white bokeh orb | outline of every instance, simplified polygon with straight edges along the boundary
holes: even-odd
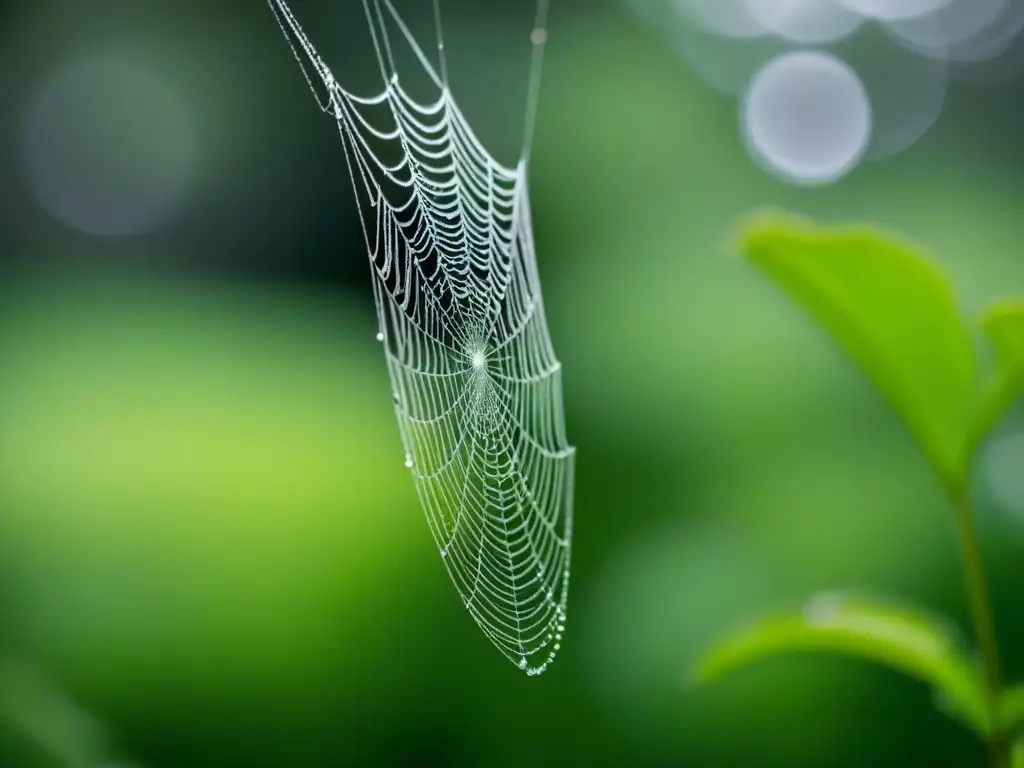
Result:
[[[876,25],[865,30],[857,39],[833,49],[833,53],[854,69],[868,93],[871,106],[871,138],[863,162],[873,162],[893,157],[911,148],[931,130],[942,114],[946,104],[951,71],[950,63],[944,57],[932,58],[919,55],[905,47],[883,29]]]
[[[150,232],[165,222],[182,200],[192,174],[197,141],[192,115],[173,91],[161,80],[130,60],[108,57],[82,59],[58,72],[37,90],[23,117],[23,166],[28,185],[39,204],[61,223],[90,235],[123,236]]]
[[[986,58],[987,40],[1001,38],[1008,26],[1013,24],[1011,17],[1015,9],[1008,0],[953,0],[935,12],[921,17],[899,21],[889,25],[889,31],[915,52],[927,56],[970,60],[976,58]]]
[[[885,22],[917,18],[930,14],[957,0],[838,0],[845,7],[865,17]]]
[[[837,0],[745,0],[749,14],[773,34],[792,43],[810,45],[830,43],[847,38],[855,32],[865,20],[864,16],[844,6]]]
[[[757,162],[774,175],[787,182],[805,185],[825,184],[838,180],[856,167],[870,141],[872,117],[868,95],[856,72],[841,60],[827,53],[815,51],[797,51],[780,55],[769,61],[754,75],[744,96],[741,111],[741,127],[749,152]]]

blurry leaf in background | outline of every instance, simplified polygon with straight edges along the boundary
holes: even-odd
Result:
[[[1018,736],[1024,735],[1024,685],[1017,685],[1005,688],[1000,697],[997,715],[998,719],[996,726],[1000,731]]]
[[[959,316],[952,288],[937,268],[900,240],[866,226],[817,227],[805,220],[776,212],[762,213],[746,223],[740,235],[741,251],[811,314],[836,338],[892,403],[946,481],[961,481],[964,475],[963,452],[976,395],[976,366],[969,332]]]
[[[961,652],[955,635],[946,627],[917,611],[826,593],[812,599],[803,612],[779,614],[767,617],[720,640],[694,668],[697,683],[707,683],[726,673],[773,655],[796,651],[826,651],[868,660],[891,668],[931,685],[947,707],[981,735],[991,730],[986,710],[983,683],[972,664]]]

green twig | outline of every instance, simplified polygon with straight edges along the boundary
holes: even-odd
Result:
[[[999,655],[989,590],[982,563],[980,548],[974,522],[973,509],[965,483],[959,483],[951,489],[961,539],[965,582],[971,621],[982,656],[990,721],[995,722],[1002,686]],[[989,749],[993,768],[1011,768],[1009,748],[996,741],[989,741]]]

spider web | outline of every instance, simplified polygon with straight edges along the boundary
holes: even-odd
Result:
[[[547,0],[538,4],[523,150],[515,168],[498,164],[477,138],[449,91],[439,5],[434,6],[440,73],[436,70],[389,0],[362,0],[384,86],[376,95],[361,96],[342,88],[304,33],[285,0],[268,0],[322,109],[337,121],[368,250],[379,328],[392,386],[395,410],[410,469],[433,537],[460,597],[483,632],[514,664],[531,675],[543,672],[559,650],[566,618],[572,522],[574,452],[565,435],[560,366],[549,337],[534,250],[527,177],[546,24]],[[396,42],[410,47],[437,95],[431,102],[418,101],[402,86],[391,49]]]

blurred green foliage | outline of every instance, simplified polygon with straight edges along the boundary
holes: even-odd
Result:
[[[1021,302],[1002,302],[986,315],[984,325],[995,346],[996,364],[986,387],[981,384],[969,330],[960,318],[952,286],[930,261],[893,236],[866,225],[824,229],[792,216],[773,212],[758,215],[743,226],[738,245],[742,253],[799,304],[856,360],[917,438],[949,494],[962,545],[969,609],[984,671],[981,677],[956,649],[953,639],[932,620],[913,610],[895,610],[870,601],[815,600],[804,614],[774,614],[718,642],[696,667],[697,679],[703,683],[726,671],[784,651],[821,650],[873,660],[931,684],[945,707],[959,716],[989,746],[994,768],[1010,765],[1008,742],[1017,736],[1019,725],[1011,716],[1015,693],[1004,694],[988,586],[977,538],[969,486],[977,444],[1008,409],[1024,385],[1019,374],[1024,351]]]
[[[933,264],[902,244],[865,226],[823,231],[794,219],[770,215],[748,224],[741,237],[743,253],[797,302],[804,306],[862,368],[900,414],[946,482],[960,482],[966,473],[965,445],[977,399],[978,377],[970,334],[960,317],[952,287]]]
[[[1003,301],[992,306],[983,319],[983,326],[994,349],[995,363],[993,371],[986,385],[972,438],[980,441],[985,435],[1013,405],[1024,385],[1024,301]]]
[[[973,663],[963,652],[954,633],[940,622],[922,616],[920,611],[886,606],[876,601],[854,598],[845,595],[824,593],[811,599],[804,611],[774,615],[719,642],[700,662],[695,672],[698,682],[707,683],[729,671],[781,652],[804,651],[825,651],[876,662],[929,684],[943,705],[980,734],[987,734],[991,728],[982,682]]]
[[[1020,175],[962,103],[924,142],[892,162],[866,166],[841,185],[817,192],[783,187],[753,168],[741,149],[733,104],[708,92],[628,15],[588,3],[555,10],[531,174],[539,259],[554,341],[564,364],[570,435],[580,449],[569,629],[559,662],[539,680],[520,679],[481,639],[446,581],[406,474],[366,294],[285,284],[250,287],[218,278],[127,280],[87,263],[110,244],[81,245],[57,235],[17,241],[25,278],[4,272],[0,306],[0,591],[4,642],[40,664],[103,722],[143,765],[194,768],[244,766],[405,765],[972,766],[981,758],[973,739],[927,705],[929,692],[884,670],[831,658],[777,658],[693,694],[684,690],[681,670],[738,618],[792,605],[818,589],[844,587],[904,595],[964,621],[958,564],[952,533],[937,522],[945,503],[922,459],[874,393],[816,330],[750,271],[721,256],[725,237],[739,214],[770,202],[826,219],[870,219],[928,242],[961,291],[965,314],[975,317],[994,294],[1020,291]],[[216,99],[217,150],[198,207],[213,210],[209,232],[154,255],[146,239],[115,250],[135,273],[158,273],[152,262],[247,263],[269,248],[282,264],[308,250],[363,275],[358,231],[340,247],[334,230],[311,236],[314,223],[347,221],[343,159],[331,128],[307,97],[264,7],[200,5],[220,24],[147,26],[185,66],[207,33],[217,66],[202,83],[245,100]],[[993,560],[995,600],[1008,671],[1024,672],[1024,607],[1019,599],[1020,528],[992,504],[979,521]],[[284,191],[229,214],[215,193]],[[459,71],[469,91],[490,92],[492,71]],[[490,126],[522,124],[496,109],[485,114]],[[221,48],[221,37],[237,30],[248,43]],[[53,277],[58,251],[76,267]]]

